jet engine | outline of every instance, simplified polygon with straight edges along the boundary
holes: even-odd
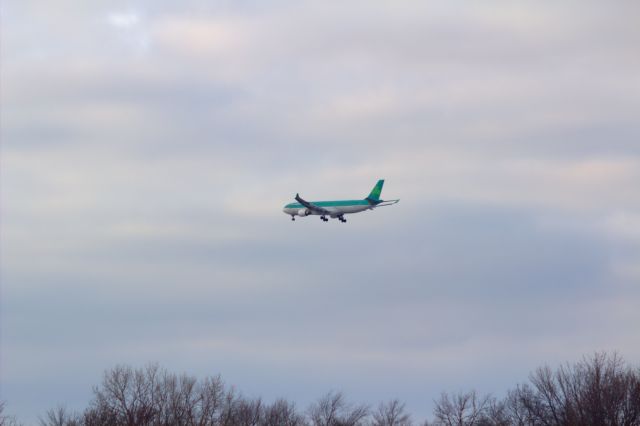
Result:
[[[297,215],[303,217],[307,216],[311,214],[310,210],[305,208],[306,209],[300,209],[297,213]]]

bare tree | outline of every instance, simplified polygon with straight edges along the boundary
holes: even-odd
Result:
[[[386,403],[380,403],[376,412],[372,415],[373,417],[372,426],[409,426],[412,424],[410,415],[405,412],[405,404],[401,403],[397,398]]]
[[[547,366],[539,368],[530,376],[531,386],[522,385],[511,391],[506,404],[513,424],[542,425],[622,425],[640,425],[640,373],[627,366],[617,354],[598,353],[575,364],[562,366],[554,372]]]
[[[197,424],[198,426],[215,425],[219,424],[222,409],[225,399],[225,390],[224,383],[219,375],[211,378],[206,378],[202,381],[199,389],[200,411],[200,418]]]
[[[113,425],[193,426],[256,425],[262,414],[262,404],[260,400],[246,400],[237,395],[233,389],[226,390],[224,384],[219,376],[209,378],[199,381],[195,378],[187,375],[178,376],[159,369],[155,364],[142,369],[135,370],[129,367],[119,366],[106,372],[101,386],[94,388],[94,398],[89,407],[83,414],[83,424],[92,426]]]
[[[435,402],[435,407],[434,412],[437,425],[456,426],[470,426],[479,425],[485,417],[486,409],[490,402],[490,397],[486,396],[479,398],[474,390],[466,393],[459,393],[451,396],[447,393],[443,393],[438,401]]]
[[[0,426],[18,426],[20,425],[17,421],[15,417],[4,414],[4,412],[6,404],[4,401],[0,401]]]
[[[263,407],[261,399],[252,400],[243,398],[239,398],[236,403],[233,411],[231,424],[235,426],[258,426],[261,421],[263,412]]]
[[[40,426],[78,426],[82,425],[82,420],[80,416],[76,414],[72,413],[67,410],[65,406],[59,405],[57,408],[46,411],[44,418],[40,418]]]
[[[353,406],[348,403],[341,392],[330,392],[319,400],[309,408],[308,412],[312,425],[317,426],[355,426],[362,425],[368,415],[368,407],[363,405]]]
[[[520,385],[514,390],[509,391],[503,402],[504,406],[504,414],[507,418],[509,425],[520,426],[534,426],[540,424],[533,419],[530,413],[531,411],[528,407],[528,402],[533,400],[533,390],[527,385]]]
[[[304,417],[296,411],[294,404],[283,399],[279,399],[269,406],[265,407],[263,418],[260,426],[301,426],[305,425]]]
[[[479,421],[479,424],[485,426],[511,426],[512,422],[507,409],[507,405],[505,401],[500,401],[493,397],[489,397],[487,404],[484,409],[483,415]]]
[[[220,415],[218,424],[221,426],[234,426],[236,417],[236,408],[239,402],[239,396],[237,396],[234,388],[230,388],[225,394],[222,403]]]
[[[155,395],[157,384],[158,366],[152,365],[144,369],[135,370],[130,367],[118,366],[105,373],[101,387],[94,389],[95,399],[95,407],[100,409],[105,414],[109,414],[117,420],[117,424],[136,425],[150,424],[158,414],[158,409],[153,400]]]
[[[102,383],[94,389],[94,397],[82,414],[71,413],[62,406],[47,412],[40,420],[41,426],[325,426],[411,426],[411,419],[399,399],[380,404],[371,416],[367,406],[349,404],[342,393],[330,392],[309,407],[305,415],[297,411],[294,403],[279,399],[269,406],[261,400],[243,397],[233,387],[227,388],[219,375],[199,380],[191,376],[171,374],[154,364],[141,369],[119,366],[105,372]],[[475,391],[450,395],[444,392],[435,404],[433,425],[460,426],[575,426],[579,425],[640,426],[640,370],[631,368],[616,354],[597,353],[573,365],[564,365],[555,370],[548,367],[537,368],[530,376],[530,383],[518,385],[501,400],[488,396],[479,397]],[[0,401],[0,426],[18,426],[15,418],[5,415],[5,404]]]

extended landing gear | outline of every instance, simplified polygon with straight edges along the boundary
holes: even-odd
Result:
[[[346,223],[347,221],[343,216],[339,216],[338,218],[342,223]]]
[[[321,216],[320,219],[325,222],[328,222],[329,218],[328,220],[325,216]]]
[[[291,218],[292,221],[295,221],[295,216],[292,215]]]

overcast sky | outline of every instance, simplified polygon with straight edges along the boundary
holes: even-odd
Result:
[[[0,399],[6,400],[8,411],[28,422],[59,403],[84,408],[104,370],[120,363],[142,366],[149,362],[202,377],[217,374],[249,396],[291,398],[302,407],[329,390],[344,390],[352,401],[372,403],[398,396],[418,420],[426,418],[440,392],[474,388],[499,395],[541,364],[574,361],[597,350],[615,350],[637,366],[640,356],[640,10],[639,2],[277,1],[4,1],[1,6],[1,236]],[[293,222],[280,210],[298,192],[307,199],[364,198],[379,177],[386,179],[382,198],[402,198],[398,205],[349,217],[347,224],[310,217]]]

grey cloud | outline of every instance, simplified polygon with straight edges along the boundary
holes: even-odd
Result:
[[[440,391],[472,386],[488,391],[509,387],[541,362],[567,361],[597,349],[618,349],[630,359],[640,353],[635,337],[639,245],[635,233],[638,211],[638,39],[636,3],[499,4],[354,2],[348,4],[201,2],[69,3],[66,7],[16,1],[4,7],[2,87],[2,323],[3,396],[27,421],[58,402],[80,407],[103,370],[118,362],[142,364],[150,360],[201,375],[220,373],[246,392],[271,398],[282,394],[305,404],[331,388],[341,388],[366,403],[398,395],[420,418]],[[346,225],[308,219],[292,223],[279,210],[296,191],[312,199],[364,196],[377,178],[387,178],[384,196],[403,198],[396,207],[356,216]],[[110,14],[137,14],[127,30],[109,23]]]

